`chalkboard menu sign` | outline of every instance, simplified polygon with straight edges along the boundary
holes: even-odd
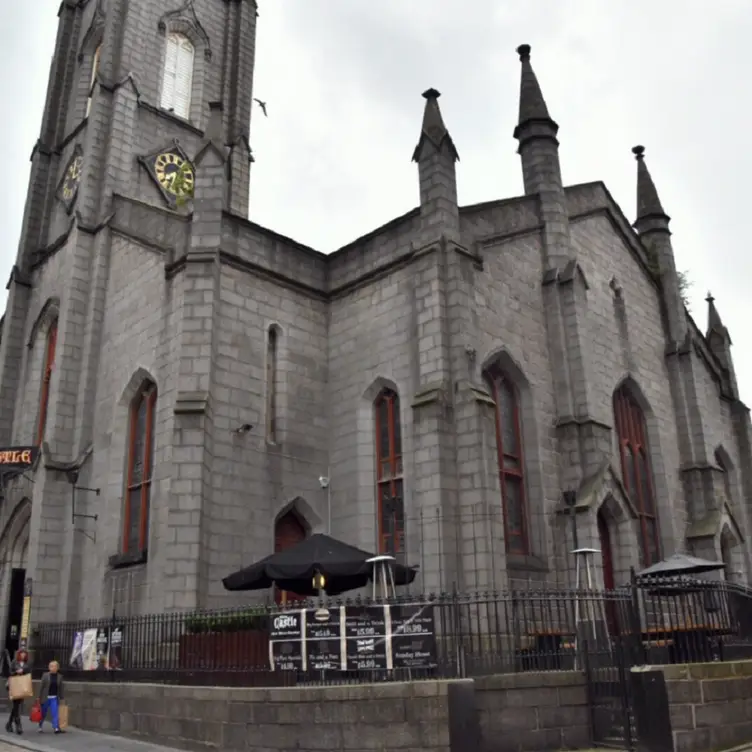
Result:
[[[341,618],[342,608],[328,609],[322,608],[305,612],[305,647],[307,668],[314,670],[339,670],[341,666],[341,639],[342,635]]]
[[[301,611],[292,611],[279,614],[272,619],[269,647],[271,670],[302,670],[304,666],[304,643],[301,639],[305,612]]]
[[[345,665],[347,670],[359,670],[388,669],[387,610],[389,606],[365,606],[363,607],[346,607],[345,612]]]
[[[291,611],[279,614],[272,619],[269,649],[271,670],[345,670],[349,671],[429,668],[436,665],[436,651],[433,607],[429,605],[373,606],[349,606]]]
[[[393,669],[406,668],[428,668],[436,665],[436,649],[434,629],[434,619],[433,606],[409,605],[390,606],[391,626],[391,642],[392,664]]]

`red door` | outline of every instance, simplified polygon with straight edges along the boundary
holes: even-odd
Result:
[[[607,521],[601,509],[597,515],[597,523],[601,550],[604,587],[606,591],[612,591],[615,587],[615,579],[613,559],[613,552],[610,531]],[[609,632],[612,634],[618,634],[618,618],[616,601],[611,599],[607,594],[607,598],[605,606],[606,616]]]
[[[293,512],[289,512],[277,521],[275,528],[275,553],[285,550],[297,544],[306,538],[306,531],[298,517]],[[278,604],[303,599],[302,597],[290,592],[280,590],[275,588],[275,600]]]

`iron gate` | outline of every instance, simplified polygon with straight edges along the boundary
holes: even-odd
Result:
[[[630,673],[633,663],[634,652],[628,639],[621,637],[613,637],[608,643],[598,647],[597,643],[585,641],[583,645],[583,661],[587,686],[593,744],[621,749],[635,750],[637,740],[633,709]]]

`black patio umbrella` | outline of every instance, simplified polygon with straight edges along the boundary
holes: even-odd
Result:
[[[706,560],[681,553],[677,553],[644,569],[637,574],[637,579],[648,578],[663,578],[683,576],[717,571],[725,568],[725,563],[721,561]]]
[[[369,561],[374,555],[324,534],[316,534],[285,550],[268,556],[255,563],[223,578],[224,588],[231,591],[244,591],[265,589],[274,584],[279,588],[303,596],[317,595],[318,591],[314,586],[313,580],[317,573],[325,577],[325,592],[329,595],[336,595],[365,586],[373,578],[374,563]],[[412,583],[417,573],[417,567],[409,567],[393,562],[394,585],[404,585]]]

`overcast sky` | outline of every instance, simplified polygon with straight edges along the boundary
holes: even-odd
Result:
[[[521,194],[522,181],[512,133],[517,113],[519,64],[514,47],[524,42],[532,44],[532,60],[554,119],[559,123],[563,176],[568,185],[602,179],[632,221],[635,207],[635,163],[629,149],[640,142],[672,224],[677,263],[692,279],[691,310],[704,330],[707,291],[711,289],[732,337],[742,398],[752,403],[752,243],[750,238],[752,147],[750,136],[752,57],[752,3],[748,0],[469,0],[259,0],[255,96],[268,102],[268,120],[256,110],[250,139],[256,159],[252,175],[250,218],[327,253],[415,206],[418,200],[417,168],[409,161],[419,132],[423,90],[433,86],[443,93],[440,104],[461,158],[458,175],[460,202],[468,204]],[[16,253],[29,172],[29,155],[37,138],[57,24],[58,0],[4,1],[0,32],[0,101],[4,102],[0,146],[5,175],[0,185],[0,279],[5,284]]]

